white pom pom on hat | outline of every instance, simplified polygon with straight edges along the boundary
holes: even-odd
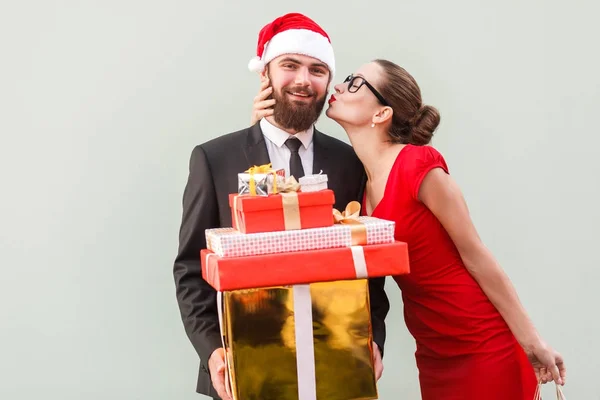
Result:
[[[248,66],[249,70],[253,72],[257,72],[259,73],[263,71],[265,67],[265,65],[263,61],[257,56],[256,56],[249,61]]]

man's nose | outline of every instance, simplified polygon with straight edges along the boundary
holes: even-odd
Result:
[[[310,84],[310,79],[308,68],[299,68],[297,71],[295,79],[295,84],[299,86],[309,86]]]

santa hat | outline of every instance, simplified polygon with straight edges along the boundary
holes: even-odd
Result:
[[[309,18],[299,13],[289,13],[278,18],[264,26],[259,33],[256,57],[250,60],[248,66],[251,71],[262,72],[267,64],[276,57],[285,54],[299,54],[316,58],[327,65],[332,75],[335,71],[335,63],[334,54],[330,39],[326,32],[315,22]]]

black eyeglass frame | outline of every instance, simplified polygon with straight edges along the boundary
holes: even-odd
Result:
[[[382,105],[390,107],[389,103],[385,99],[364,77],[360,76],[355,76],[351,74],[344,80],[344,83],[348,83],[348,89],[349,93],[355,93],[365,84],[369,89],[376,97]],[[362,81],[358,87],[353,90],[353,84],[356,79],[361,79]]]

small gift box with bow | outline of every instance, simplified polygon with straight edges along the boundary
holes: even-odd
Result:
[[[264,165],[254,166],[242,173],[238,173],[238,195],[266,196],[278,193],[281,188],[284,184],[285,176],[285,170],[273,170],[270,163]]]
[[[326,174],[318,173],[320,174],[308,175],[304,176],[299,179],[299,182],[302,192],[312,192],[327,189],[328,187],[328,178]]]
[[[360,204],[356,202],[350,202],[344,211],[333,210],[334,225],[328,227],[253,233],[245,234],[233,228],[221,228],[209,229],[205,231],[208,249],[221,257],[236,257],[277,253],[347,247],[354,245],[383,244],[394,242],[395,222],[372,217],[360,216]]]

